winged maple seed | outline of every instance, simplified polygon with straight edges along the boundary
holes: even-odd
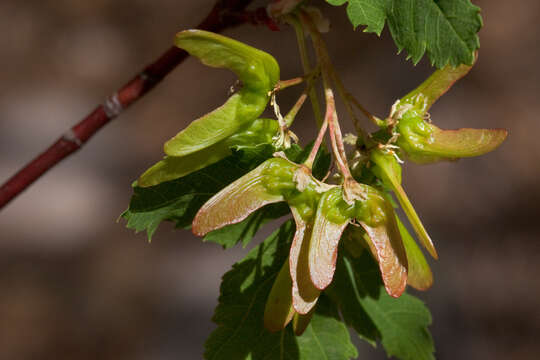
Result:
[[[507,131],[503,129],[471,129],[443,130],[432,124],[428,111],[435,101],[442,95],[457,81],[470,71],[471,66],[461,65],[456,68],[449,66],[436,71],[422,84],[394,104],[387,119],[383,122],[382,129],[370,137],[376,141],[369,151],[369,161],[363,163],[363,171],[371,173],[388,188],[393,191],[410,222],[421,243],[434,258],[438,256],[432,241],[404,190],[401,184],[401,167],[399,163],[402,156],[416,163],[429,163],[445,160],[450,160],[481,155],[496,149],[507,138]],[[432,283],[432,276],[426,261],[411,237],[399,221],[399,227],[407,252],[407,258],[416,258],[409,275],[413,274],[411,282],[415,288],[427,289]]]
[[[231,154],[231,147],[245,144],[246,138],[250,140],[249,145],[272,141],[271,137],[278,131],[277,123],[272,119],[257,119],[265,109],[270,98],[268,94],[276,85],[279,79],[280,70],[277,61],[269,54],[230,38],[210,32],[199,30],[187,30],[176,34],[175,44],[197,58],[207,66],[228,69],[235,73],[242,84],[241,89],[233,95],[221,106],[196,120],[164,144],[164,151],[167,156],[146,171],[138,180],[138,185],[145,187],[182,177],[216,162]]]
[[[296,225],[296,231],[291,246],[289,258],[290,274],[292,281],[292,298],[295,311],[300,314],[308,314],[314,307],[320,294],[320,290],[314,286],[311,280],[309,265],[309,251],[313,228],[313,223],[311,217],[309,221],[305,221],[296,207],[292,205],[291,209]]]
[[[438,98],[448,91],[451,86],[470,71],[473,66],[461,65],[455,68],[450,66],[437,70],[419,86],[399,100],[393,105],[389,116],[385,121],[384,129],[391,134],[387,144],[391,145],[395,143],[408,159],[417,163],[430,163],[445,160],[455,160],[461,158],[479,156],[492,151],[502,144],[508,133],[505,129],[475,129],[465,128],[454,130],[443,130],[432,124],[428,111]]]
[[[292,319],[295,314],[292,304],[291,285],[291,278],[289,274],[289,263],[285,262],[282,267],[275,280],[269,295],[265,306],[264,325],[269,331],[279,331],[285,327]]]
[[[363,187],[367,199],[363,201],[357,201],[352,205],[347,204],[343,197],[343,192],[341,188],[332,189],[324,195],[319,204],[318,214],[312,240],[313,241],[310,254],[312,279],[318,288],[324,288],[330,284],[335,268],[335,262],[337,255],[337,245],[347,224],[358,222],[365,232],[367,241],[374,257],[378,261],[384,285],[389,295],[399,297],[405,289],[407,281],[407,259],[396,222],[393,208],[387,200],[376,188],[363,184],[358,184]]]
[[[294,172],[298,166],[280,157],[267,160],[247,174],[230,184],[206,202],[198,211],[192,223],[192,230],[195,235],[203,236],[209,232],[231,224],[239,223],[256,210],[268,204],[286,200],[283,193],[294,188],[294,184],[292,180]]]
[[[371,249],[379,264],[385,288],[391,296],[398,297],[403,293],[407,282],[407,259],[393,208],[380,191],[368,185],[356,183],[355,193],[362,194],[359,200],[346,202],[343,186],[325,184],[314,178],[306,166],[293,163],[286,159],[283,154],[276,153],[274,158],[266,161],[250,172],[229,185],[205,203],[195,217],[192,228],[194,233],[201,236],[227,225],[239,222],[258,209],[270,203],[284,201],[288,203],[296,223],[296,229],[288,258],[277,277],[268,298],[264,316],[266,329],[274,331],[284,328],[292,319],[296,319],[295,331],[299,333],[305,329],[321,292],[331,283],[335,271],[338,248],[343,231],[351,223],[359,223],[365,231]]]
[[[373,151],[372,150],[370,159],[373,165],[372,171],[385,185],[393,190],[401,206],[412,225],[414,230],[422,244],[435,259],[437,259],[438,255],[430,237],[401,185],[401,167],[393,155],[385,153],[384,150],[377,149]]]

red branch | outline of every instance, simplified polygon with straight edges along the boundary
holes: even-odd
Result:
[[[0,209],[1,209],[47,171],[59,162],[79,149],[99,130],[110,121],[115,118],[125,109],[142,97],[188,56],[187,52],[176,47],[171,47],[154,62],[146,67],[137,75],[81,121],[70,129],[45,151],[30,162],[0,187]],[[250,17],[239,15],[252,0],[218,0],[209,14],[196,28],[215,32],[219,32],[228,27],[234,26],[247,21],[254,22]]]

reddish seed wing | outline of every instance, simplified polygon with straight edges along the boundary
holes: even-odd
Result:
[[[258,209],[268,204],[285,200],[282,195],[269,194],[262,181],[268,161],[229,185],[205,203],[198,212],[193,221],[192,230],[195,235],[203,236],[209,232],[218,229],[227,225],[237,223],[243,220],[253,212]]]
[[[485,154],[494,150],[506,139],[508,132],[503,129],[477,129],[465,128],[454,130],[443,130],[431,124],[433,132],[429,143],[425,144],[423,150],[417,153],[409,154],[410,159],[418,163],[428,163],[437,161],[443,159],[454,159],[477,156]]]
[[[309,244],[311,239],[312,229],[312,225],[306,223],[300,216],[295,207],[290,207],[296,223],[296,232],[291,246],[289,259],[290,271],[292,282],[292,293],[293,305],[296,312],[300,314],[306,314],[311,311],[314,307],[320,294],[320,290],[315,287],[311,280],[309,269]]]
[[[408,265],[405,251],[397,224],[396,224],[394,212],[390,204],[385,202],[386,223],[382,223],[375,227],[372,227],[363,222],[360,223],[369,237],[368,244],[374,257],[378,261],[384,285],[387,292],[390,296],[398,297],[404,292],[407,282],[407,271]]]
[[[309,249],[309,267],[311,280],[317,289],[323,290],[331,283],[335,271],[339,241],[343,232],[347,225],[349,218],[342,223],[335,223],[329,220],[322,210],[331,193],[331,190],[323,195],[319,203],[312,234]]]

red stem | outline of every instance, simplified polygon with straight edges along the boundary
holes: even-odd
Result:
[[[322,124],[317,137],[314,143],[311,151],[307,159],[304,163],[309,169],[312,169],[313,164],[320,147],[322,143],[328,127],[328,118],[326,115]]]
[[[0,210],[46,172],[59,162],[79,149],[99,130],[110,121],[115,118],[125,109],[142,97],[156,85],[170,72],[188,56],[187,52],[176,47],[171,47],[154,62],[145,68],[131,80],[106,100],[104,104],[100,105],[84,119],[70,129],[52,145],[9,179],[0,188]],[[216,32],[249,21],[247,16],[238,16],[252,0],[218,0],[208,15],[196,28]]]
[[[308,25],[318,59],[320,63],[326,102],[326,109],[325,122],[327,122],[330,135],[331,144],[335,159],[345,180],[352,177],[349,169],[336,110],[335,99],[332,88],[330,87],[331,73],[332,65],[325,45],[318,30],[308,15],[301,13],[302,20]]]

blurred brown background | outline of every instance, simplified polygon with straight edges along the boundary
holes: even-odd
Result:
[[[225,71],[207,69],[191,58],[173,72],[161,85],[95,136],[84,149],[55,168],[0,213],[0,359],[202,359],[203,342],[214,327],[210,320],[217,301],[220,276],[248,250],[237,248],[226,252],[214,244],[204,244],[186,231],[174,231],[171,225],[161,225],[152,244],[115,221],[131,199],[130,182],[162,155],[162,143],[195,118],[224,101],[234,77]],[[432,119],[443,127],[505,127],[511,134],[500,150],[481,158],[428,166],[406,165],[405,186],[437,245],[441,259],[433,264],[436,282],[430,291],[420,294],[434,314],[432,329],[439,359],[537,359],[540,352],[539,220],[540,102],[539,1],[527,0],[516,2],[479,0],[485,23],[479,60],[473,71],[433,108]],[[214,0],[195,1],[163,0],[145,1],[1,0],[0,9],[0,183],[6,179],[171,44],[175,32],[195,25],[210,9]],[[348,88],[377,115],[385,116],[394,100],[425,78],[430,71],[425,61],[415,68],[398,55],[386,29],[381,40],[352,29],[342,9],[323,6],[334,27],[327,37],[333,59]],[[280,33],[245,25],[225,33],[274,54],[282,66],[282,79],[301,73],[293,31],[285,26]],[[304,109],[294,128],[305,139],[314,136],[310,107]],[[360,359],[384,359],[384,351],[359,343]],[[289,108],[300,88],[279,95],[282,108]],[[343,123],[349,123],[343,110]]]

